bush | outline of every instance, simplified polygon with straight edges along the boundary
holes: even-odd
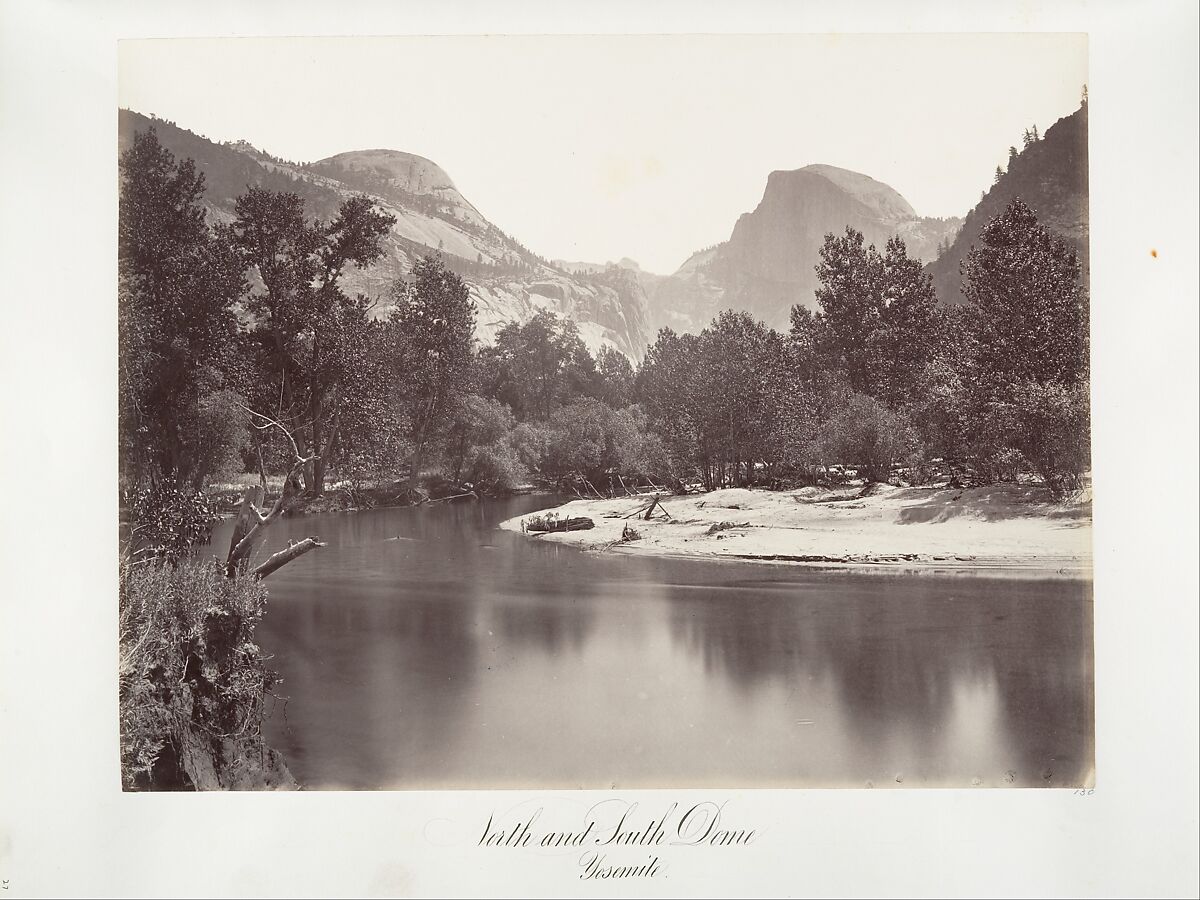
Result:
[[[826,422],[819,431],[815,442],[817,450],[828,460],[855,465],[862,477],[874,482],[890,481],[893,461],[911,465],[919,464],[922,457],[922,448],[915,430],[903,415],[890,409],[880,401],[860,394],[851,394],[843,408]]]
[[[514,428],[515,422],[511,410],[499,401],[474,394],[469,394],[456,401],[454,413],[446,443],[446,467],[453,480],[460,479],[472,447],[483,447],[500,441]]]
[[[132,555],[138,557],[153,557],[175,560],[190,552],[191,547],[210,542],[213,526],[219,519],[208,498],[203,492],[185,487],[172,479],[153,485],[146,485],[135,490],[126,499],[131,522],[130,541]]]
[[[501,493],[513,490],[527,481],[528,473],[516,450],[506,442],[500,441],[483,447],[474,447],[469,451],[464,470],[468,481],[486,492],[497,492]]]
[[[254,630],[266,610],[267,592],[261,582],[249,577],[226,578],[214,560],[188,560],[173,564],[160,560],[122,566],[119,601],[120,647],[119,682],[122,782],[127,789],[265,787],[291,781],[278,757],[262,743],[264,700],[278,679],[265,665],[265,657],[254,641]]]
[[[507,442],[513,449],[524,467],[530,471],[539,471],[546,456],[553,433],[548,425],[532,422],[525,422],[517,425],[508,437]]]
[[[1004,482],[1019,483],[1021,473],[1029,471],[1031,467],[1028,461],[1020,451],[1010,447],[1002,446],[976,458],[972,467],[974,478],[983,483]]]
[[[1041,383],[1029,381],[1015,385],[1013,393],[1013,418],[1015,427],[1012,436],[1012,443],[1029,462],[1055,496],[1061,496],[1079,487],[1082,475],[1090,467],[1090,399],[1086,381],[1071,388],[1056,382]]]
[[[637,405],[615,410],[592,398],[582,398],[555,411],[551,417],[543,468],[549,473],[560,476],[576,472],[597,480],[610,471],[632,476],[669,474],[670,468],[668,455],[661,438],[651,433],[645,412]]]

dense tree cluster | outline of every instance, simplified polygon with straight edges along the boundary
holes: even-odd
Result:
[[[744,312],[724,311],[697,335],[662,329],[638,366],[609,346],[591,354],[573,322],[546,312],[501,327],[492,346],[478,346],[470,287],[438,257],[424,257],[391,289],[391,315],[380,318],[370,299],[343,291],[343,273],[378,261],[393,219],[361,196],[344,200],[329,221],[309,220],[302,196],[250,187],[237,201],[232,223],[210,224],[201,204],[205,181],[189,160],[177,162],[150,130],[124,155],[120,234],[121,426],[123,473],[131,485],[175,479],[195,488],[233,468],[267,475],[286,470],[290,453],[275,431],[258,430],[249,410],[268,414],[293,431],[302,454],[316,457],[304,473],[307,493],[320,495],[326,483],[403,482],[414,496],[435,481],[501,491],[538,476],[605,491],[636,479],[711,487],[811,481],[854,469],[867,480],[922,479],[943,459],[982,479],[1036,471],[1056,493],[1072,489],[1088,466],[1088,300],[1075,254],[1018,199],[990,223],[962,266],[966,306],[939,307],[928,275],[897,237],[878,250],[853,228],[824,238],[815,311],[797,303],[788,334],[775,331]]]
[[[880,252],[853,229],[826,236],[818,268],[817,312],[793,306],[790,335],[779,335],[742,313],[724,312],[697,337],[662,330],[638,373],[636,398],[644,404],[678,478],[698,477],[707,487],[826,477],[848,466],[869,480],[924,479],[949,462],[982,480],[1035,471],[1056,494],[1075,488],[1089,464],[1088,301],[1077,258],[1068,245],[1038,224],[1035,214],[1018,199],[986,227],[963,267],[967,306],[939,307],[929,277],[896,237]]]

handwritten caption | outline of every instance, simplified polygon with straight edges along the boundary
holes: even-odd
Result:
[[[509,818],[491,812],[478,840],[478,847],[553,850],[578,848],[579,879],[586,880],[653,878],[663,875],[667,868],[663,853],[667,847],[737,848],[753,844],[757,831],[743,823],[734,823],[725,809],[726,803],[704,802],[689,804],[670,803],[657,810],[644,810],[637,802],[609,799],[592,805],[578,822],[571,822],[567,828],[550,827],[543,806]]]

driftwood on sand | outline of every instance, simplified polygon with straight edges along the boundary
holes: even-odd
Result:
[[[593,520],[586,517],[572,517],[560,519],[552,516],[536,517],[521,523],[523,530],[530,533],[539,533],[587,530],[595,527]]]
[[[666,521],[674,519],[661,503],[661,498],[658,496],[653,496],[649,504],[643,505],[621,518],[631,518],[636,516],[641,518],[645,521],[649,521],[657,514],[662,515]]]

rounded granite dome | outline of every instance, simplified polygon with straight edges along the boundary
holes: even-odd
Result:
[[[870,177],[859,173],[825,164],[813,164],[798,170],[822,176],[874,211],[883,220],[899,220],[915,218],[916,212],[906,199],[889,186]]]
[[[441,167],[424,157],[400,151],[383,149],[343,152],[320,162],[353,171],[366,171],[387,177],[400,189],[413,194],[430,193],[457,189],[448,175]]]

